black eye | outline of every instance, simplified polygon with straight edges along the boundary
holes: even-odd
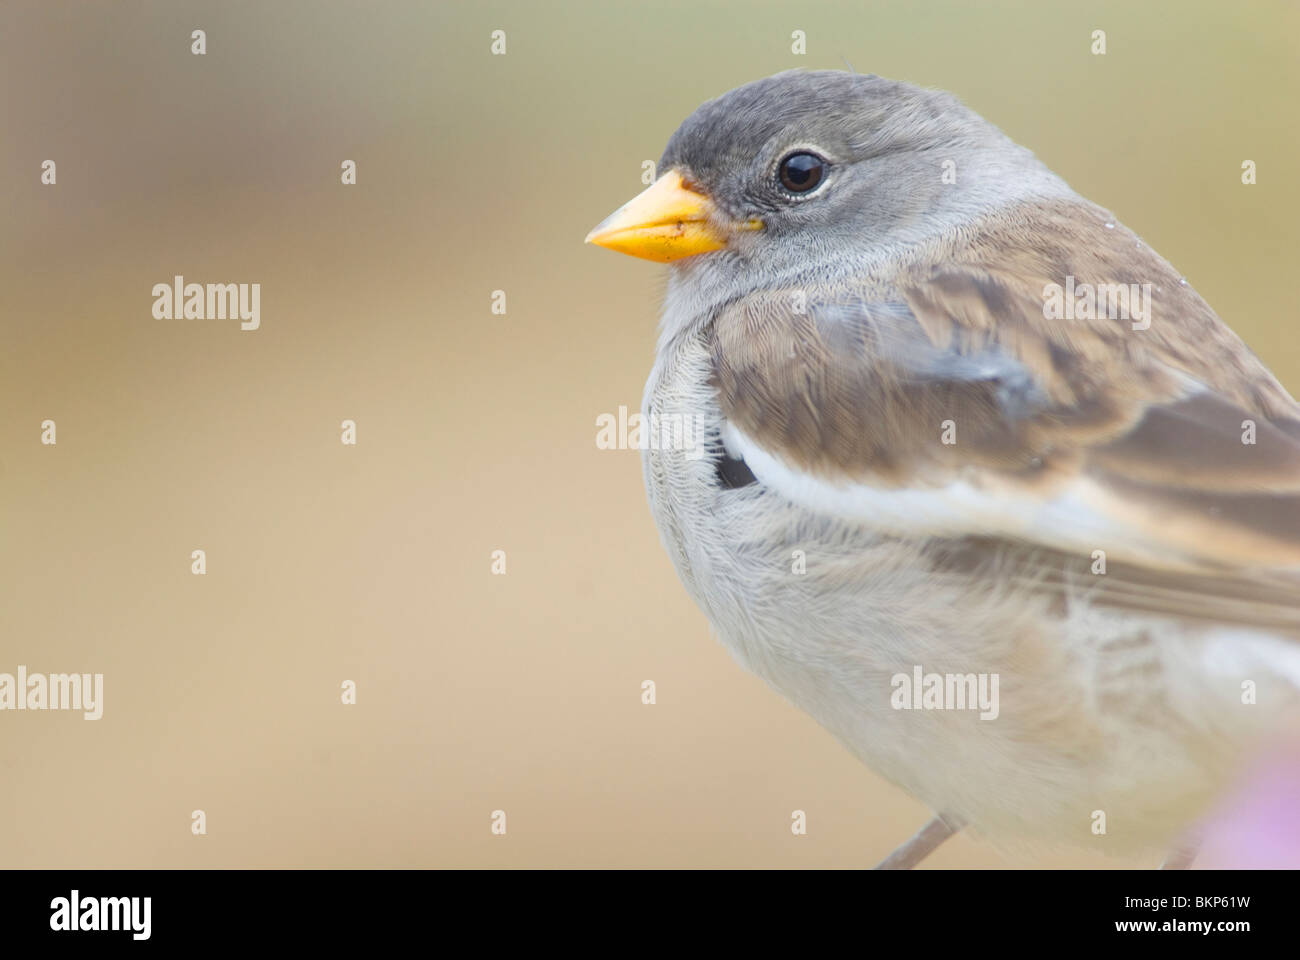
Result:
[[[796,153],[783,160],[779,169],[779,179],[784,188],[793,193],[805,193],[813,189],[821,182],[826,164],[822,158],[810,153]]]

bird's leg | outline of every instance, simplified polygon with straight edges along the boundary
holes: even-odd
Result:
[[[961,829],[962,822],[937,815],[909,840],[897,848],[874,868],[878,870],[902,870],[914,868],[948,838]]]
[[[1183,838],[1167,855],[1160,867],[1161,870],[1180,870],[1189,869],[1199,852],[1202,840],[1201,835],[1197,832],[1192,832]]]

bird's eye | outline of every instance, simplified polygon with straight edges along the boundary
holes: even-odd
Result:
[[[792,193],[807,193],[816,187],[822,180],[826,164],[822,158],[810,153],[796,153],[784,159],[779,168],[779,178],[783,187]]]

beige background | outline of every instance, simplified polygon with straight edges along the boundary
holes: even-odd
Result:
[[[1300,197],[1295,175],[1300,21],[1293,3],[623,3],[10,3],[0,6],[0,172],[5,204],[0,240],[0,670],[104,672],[105,718],[93,724],[68,713],[0,713],[0,866],[868,866],[923,822],[925,811],[861,767],[825,733],[729,660],[678,583],[647,514],[637,454],[595,449],[595,416],[638,404],[651,359],[663,268],[582,246],[585,231],[640,188],[640,168],[700,101],[782,68],[843,66],[953,90],[1170,258],[1285,380],[1300,391],[1294,300]],[[244,334],[233,321],[154,321],[150,287],[179,273],[196,282],[261,282],[262,330]],[[962,837],[933,857],[932,866],[1115,864],[1084,852],[1012,860]],[[359,445],[339,444],[341,419],[359,422]],[[490,836],[489,813],[508,811],[509,836]],[[58,421],[58,446],[39,445],[42,419]],[[191,29],[207,29],[208,55],[189,54]],[[489,56],[489,33],[507,30],[508,55]],[[358,682],[359,705],[339,705],[341,680]],[[1108,55],[1088,54],[1092,29],[1108,31]],[[491,550],[508,551],[508,575],[489,575]],[[794,808],[809,812],[809,836],[790,835]],[[1259,163],[1258,186],[1239,184],[1242,159]],[[358,162],[358,186],[339,185],[342,160]],[[57,161],[58,186],[39,185],[42,160]],[[491,316],[489,295],[507,290],[508,316]],[[208,551],[208,575],[190,575],[194,548]],[[808,56],[790,55],[793,29],[807,31]],[[659,704],[642,706],[638,685],[656,680]],[[207,837],[189,832],[194,808],[208,813]]]

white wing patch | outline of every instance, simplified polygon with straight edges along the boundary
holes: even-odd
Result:
[[[1012,490],[985,489],[964,479],[928,489],[895,489],[850,482],[840,486],[791,466],[762,447],[728,421],[721,426],[724,446],[734,455],[742,456],[757,479],[806,509],[869,525],[891,535],[952,536],[991,536],[1012,538],[1090,557],[1095,550],[1104,550],[1109,558],[1170,566],[1171,543],[1163,536],[1153,536],[1113,511],[1114,497],[1093,481],[1078,478],[1049,499],[1037,498]]]

